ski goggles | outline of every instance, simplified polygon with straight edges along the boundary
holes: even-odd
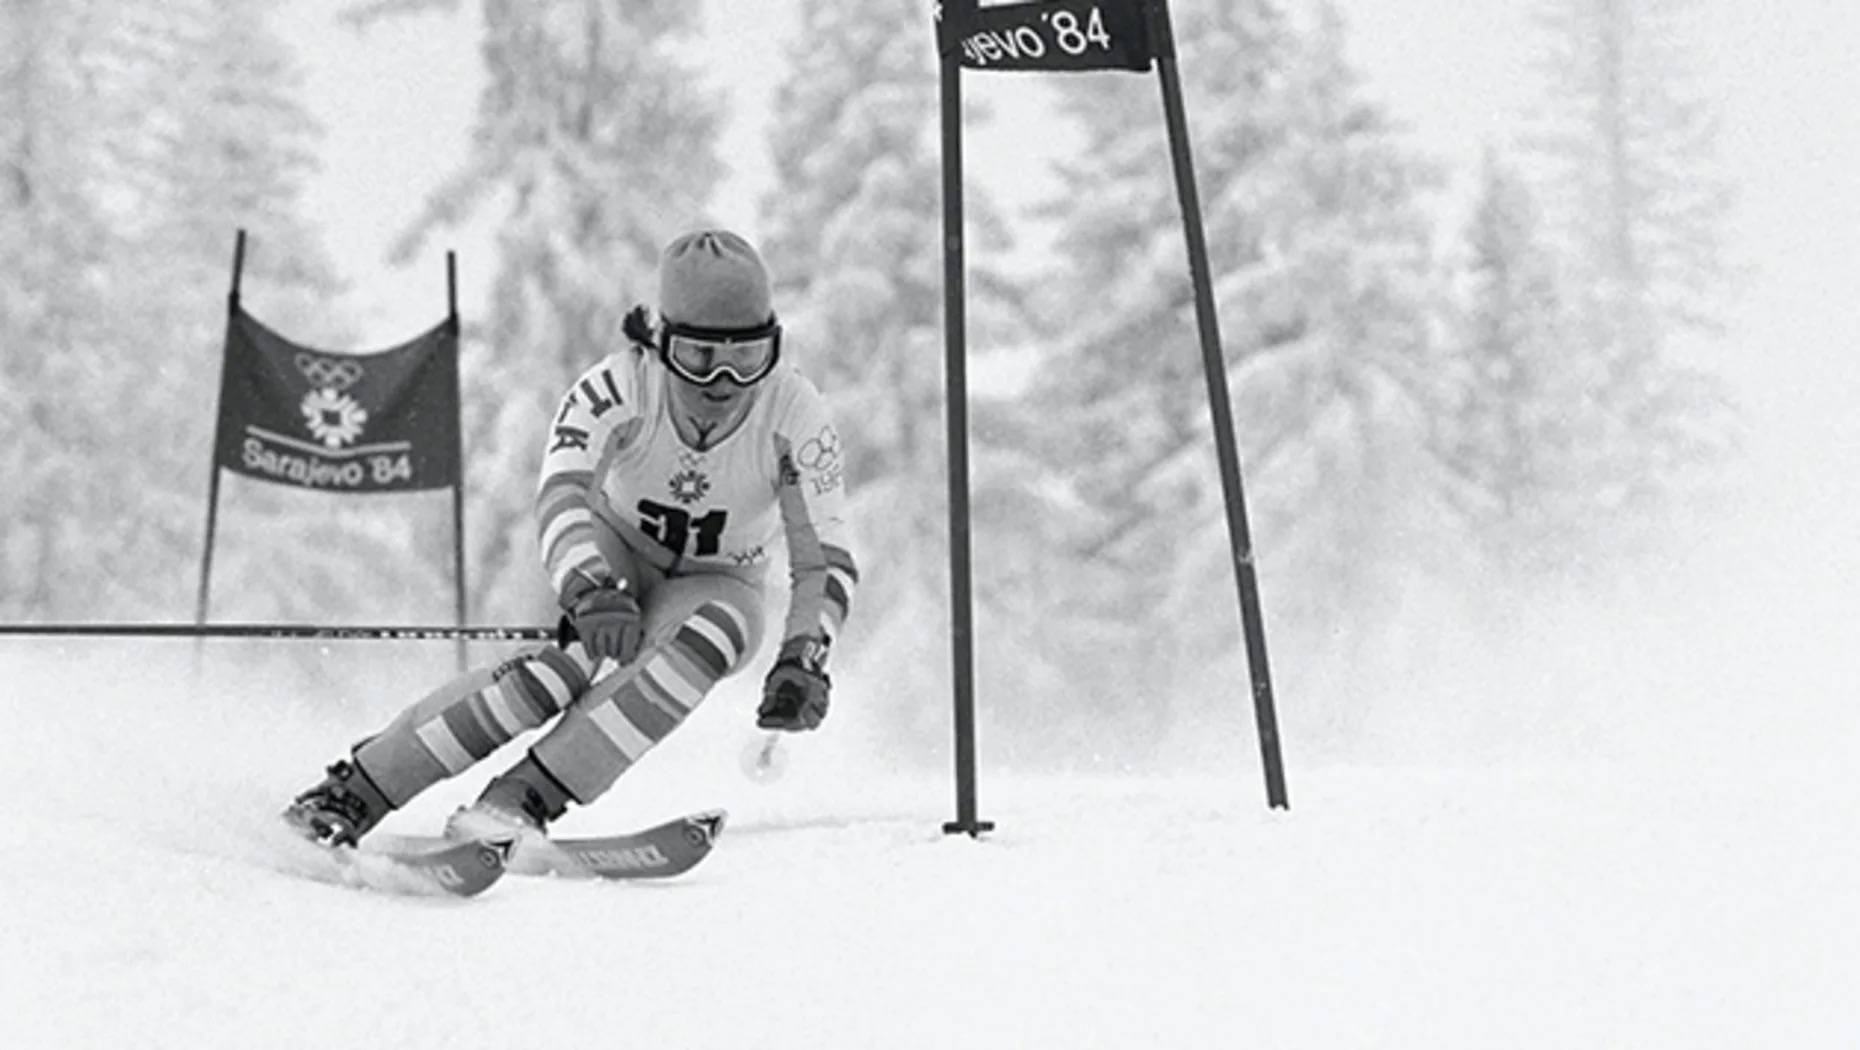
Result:
[[[728,329],[698,327],[667,321],[661,327],[659,345],[662,361],[679,378],[699,386],[710,386],[727,377],[742,386],[753,385],[769,375],[779,358],[781,327],[772,316],[767,324],[750,328]]]

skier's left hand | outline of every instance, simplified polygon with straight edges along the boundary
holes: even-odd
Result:
[[[785,641],[775,664],[765,680],[763,699],[759,707],[757,724],[760,728],[787,731],[812,730],[818,727],[827,715],[831,680],[824,670],[825,645],[817,639],[804,637]]]
[[[642,635],[642,612],[636,597],[619,587],[609,586],[594,588],[581,596],[567,612],[564,623],[570,630],[558,629],[558,637],[579,637],[590,658],[597,661],[607,657],[623,665],[631,662],[638,652]]]

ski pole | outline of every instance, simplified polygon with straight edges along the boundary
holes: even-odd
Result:
[[[420,640],[554,640],[555,628],[517,626],[373,625],[332,625],[273,623],[220,623],[198,624],[160,623],[15,623],[0,625],[0,637],[43,637],[76,636],[150,638],[247,638],[356,641],[379,640],[399,641]]]

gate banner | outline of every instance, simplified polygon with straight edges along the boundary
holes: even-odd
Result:
[[[401,346],[373,353],[351,354],[326,352],[292,343],[236,306],[230,312],[224,354],[215,458],[217,467],[280,484],[341,493],[401,492],[457,487],[461,484],[457,325],[449,319]]]
[[[976,70],[1029,71],[1150,70],[1152,59],[1143,5],[1165,0],[1029,0],[1025,2],[981,5],[975,0],[944,0],[935,9],[939,50],[944,56],[959,50],[961,66]]]

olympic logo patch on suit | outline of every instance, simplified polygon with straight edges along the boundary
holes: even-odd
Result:
[[[841,449],[841,441],[834,428],[829,425],[822,428],[818,434],[804,442],[795,453],[796,460],[801,466],[814,470],[827,470],[837,463]]]

